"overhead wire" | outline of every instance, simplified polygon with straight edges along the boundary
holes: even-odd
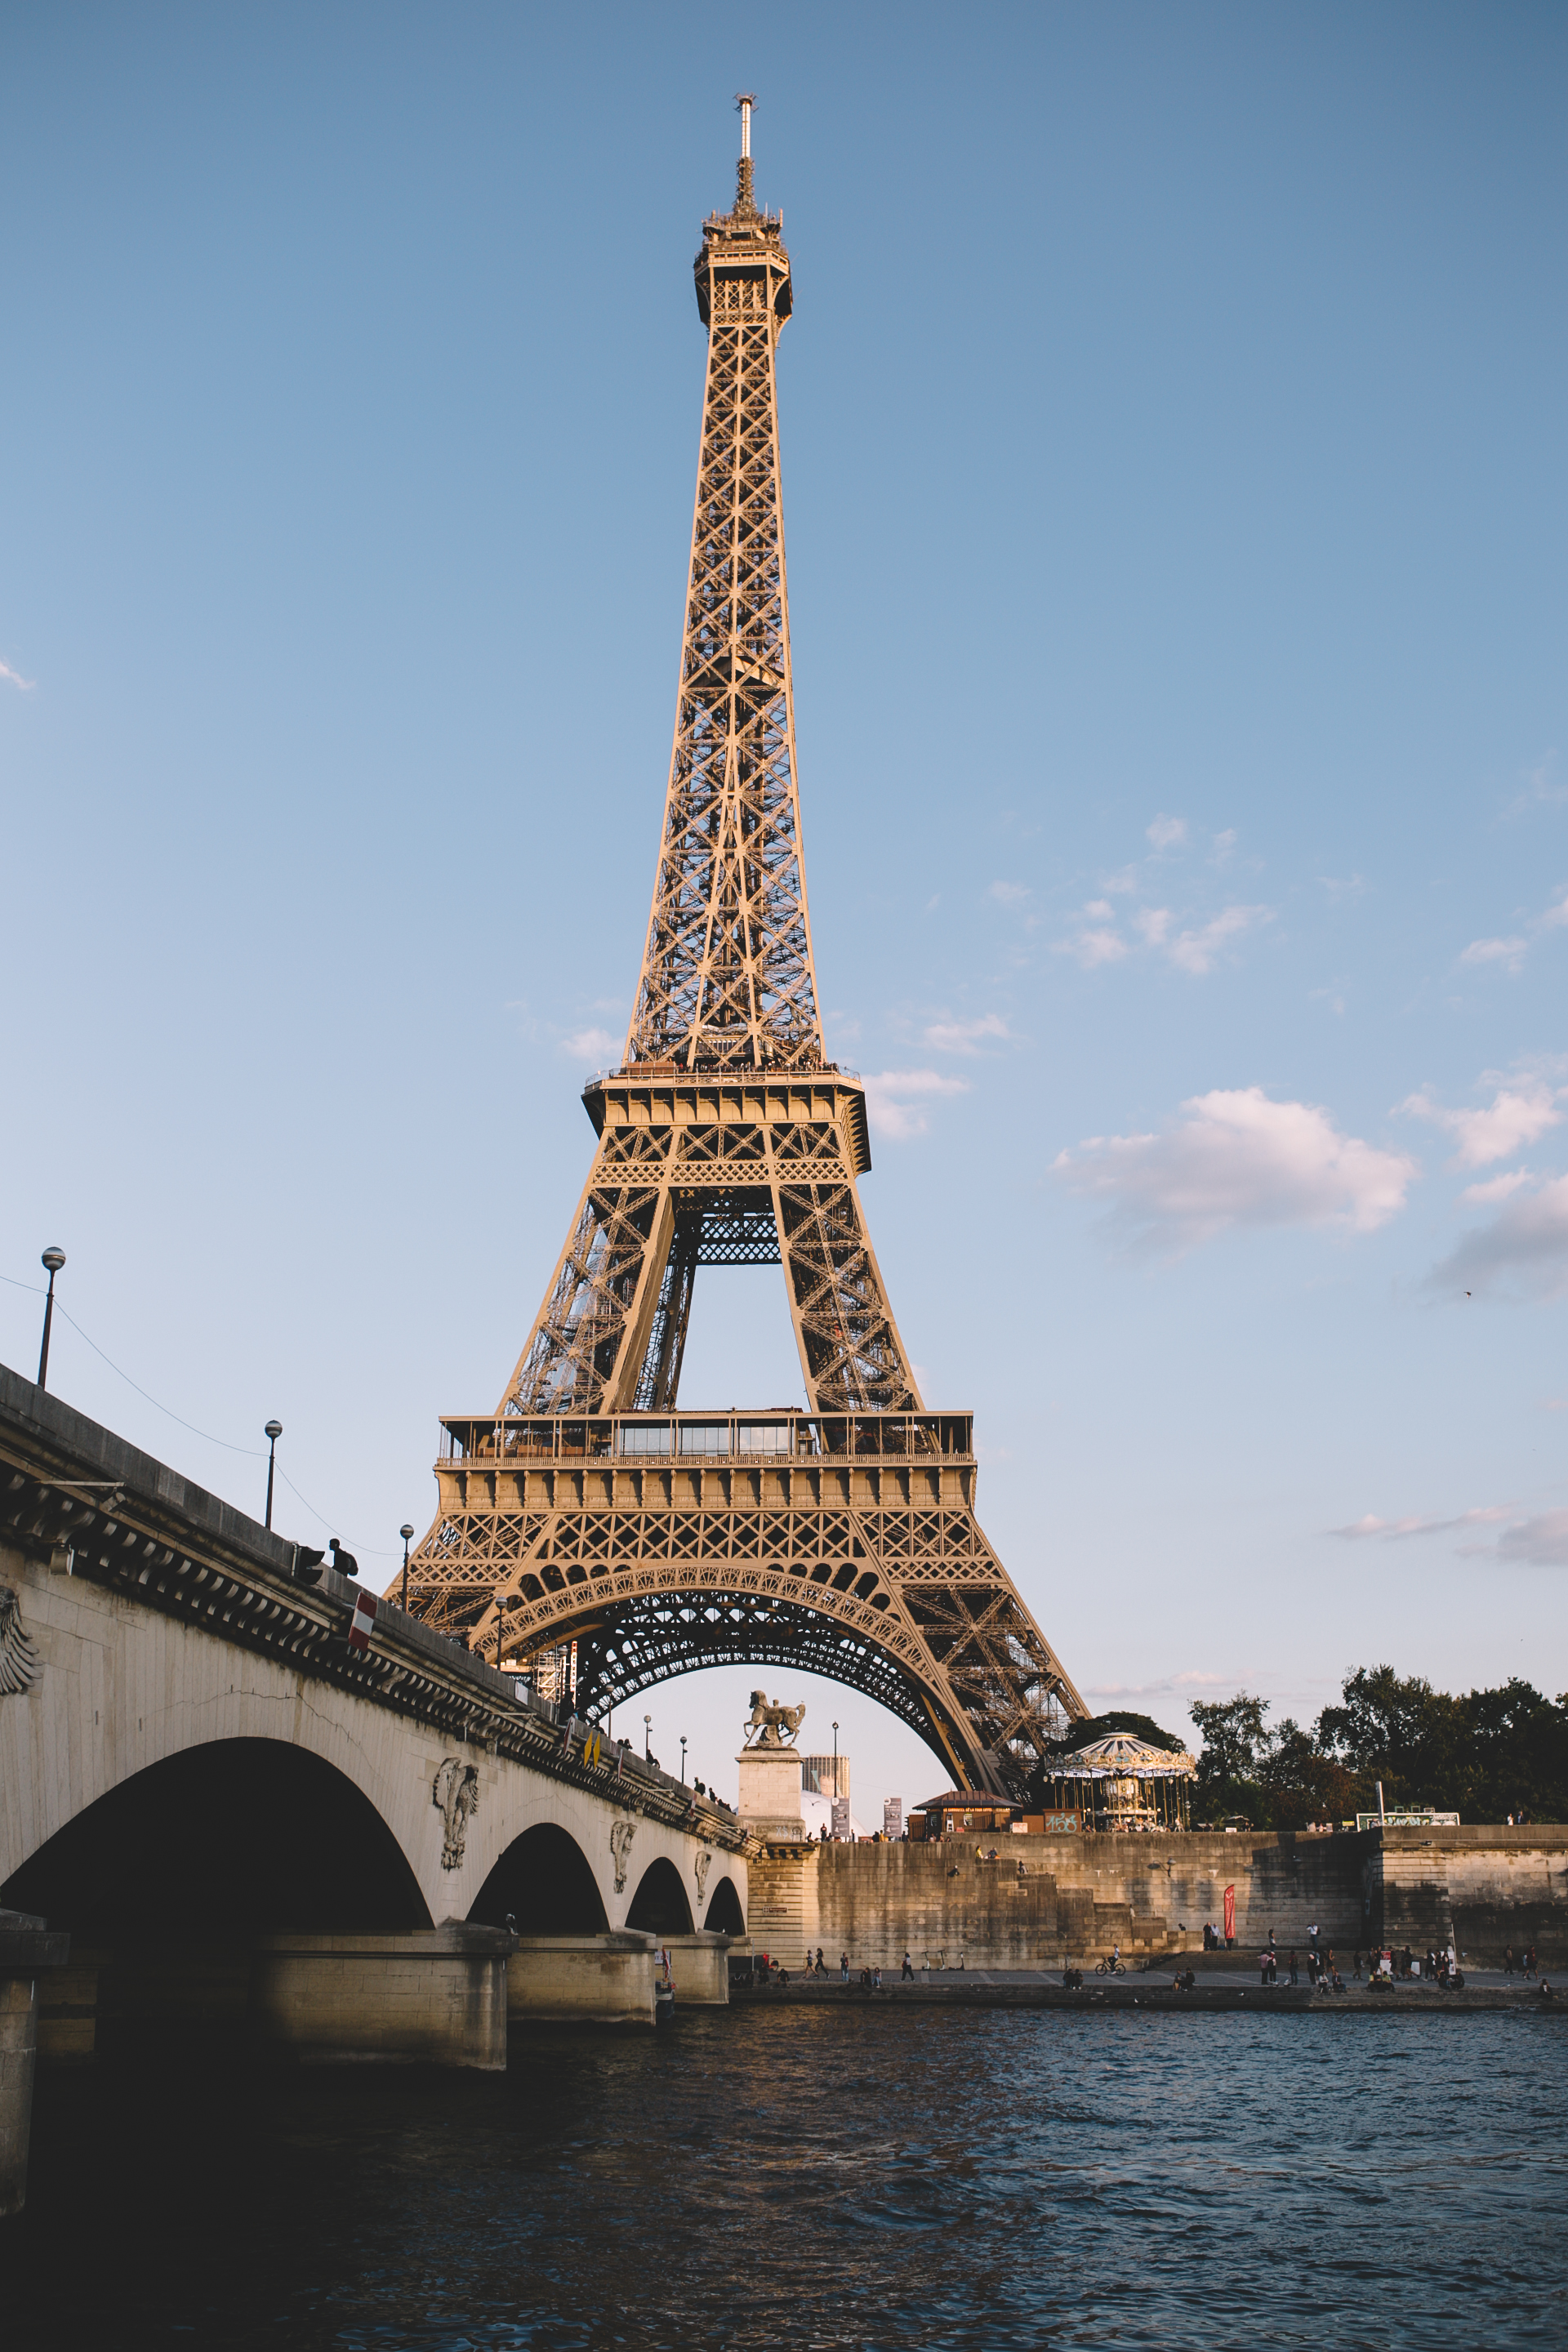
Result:
[[[108,1368],[156,1410],[197,1437],[224,1450],[258,1460],[267,1458],[260,1449],[247,1448],[204,1432],[156,1399],[112,1360],[56,1297],[55,1308]],[[277,1475],[321,1528],[332,1530],[341,1523],[326,1517],[305,1497],[279,1465]],[[0,1274],[0,1281],[39,1297],[47,1296],[43,1286]],[[401,1556],[395,1551],[361,1544],[358,1549],[375,1558],[395,1559]]]

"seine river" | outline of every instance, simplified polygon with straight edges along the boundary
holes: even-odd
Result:
[[[54,2075],[40,2084],[30,2208],[0,2239],[0,2317],[15,2347],[158,2345],[502,2352],[502,2347],[944,2347],[1363,2346],[1556,2345],[1568,2341],[1568,2019],[1121,2016],[927,2010],[690,2012],[658,2036],[540,2035],[514,2041],[508,2076],[464,2077],[373,2069],[258,2075]]]

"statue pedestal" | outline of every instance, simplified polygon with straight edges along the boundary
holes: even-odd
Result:
[[[805,1835],[802,1797],[802,1769],[800,1755],[794,1748],[759,1743],[742,1750],[737,1760],[740,1768],[739,1816],[744,1827],[769,1842],[801,1843]]]

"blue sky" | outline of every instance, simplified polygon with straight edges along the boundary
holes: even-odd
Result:
[[[877,1124],[865,1206],[928,1401],[977,1412],[983,1521],[1080,1686],[1184,1727],[1187,1702],[1246,1686],[1305,1717],[1378,1658],[1457,1688],[1521,1672],[1553,1694],[1568,1684],[1568,722],[1564,706],[1564,16],[1553,8],[793,8],[759,31],[679,5],[657,9],[14,11],[0,114],[9,335],[0,383],[0,777],[6,850],[0,1355],[35,1367],[40,1248],[66,1247],[57,1331],[58,1391],[237,1502],[260,1507],[264,1419],[284,1420],[285,1527],[389,1570],[401,1519],[427,1522],[437,1413],[489,1409],[525,1336],[588,1164],[581,1077],[619,1043],[637,974],[668,755],[703,358],[689,271],[700,218],[733,187],[734,89],[755,87],[758,194],[784,212],[797,305],[781,348],[784,454],[805,846],[830,1048],[868,1074]],[[681,1401],[778,1402],[799,1390],[779,1275],[704,1275]],[[862,1811],[934,1781],[925,1753],[863,1701],[804,1684],[812,1747],[837,1713]],[[731,1786],[742,1673],[653,1694],[656,1748]]]

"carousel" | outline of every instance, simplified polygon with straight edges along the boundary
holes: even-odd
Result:
[[[1184,1832],[1189,1826],[1189,1785],[1197,1771],[1196,1760],[1184,1750],[1164,1750],[1129,1734],[1116,1733],[1096,1740],[1054,1762],[1048,1769],[1058,1812],[1078,1812],[1083,1829],[1110,1832]]]

